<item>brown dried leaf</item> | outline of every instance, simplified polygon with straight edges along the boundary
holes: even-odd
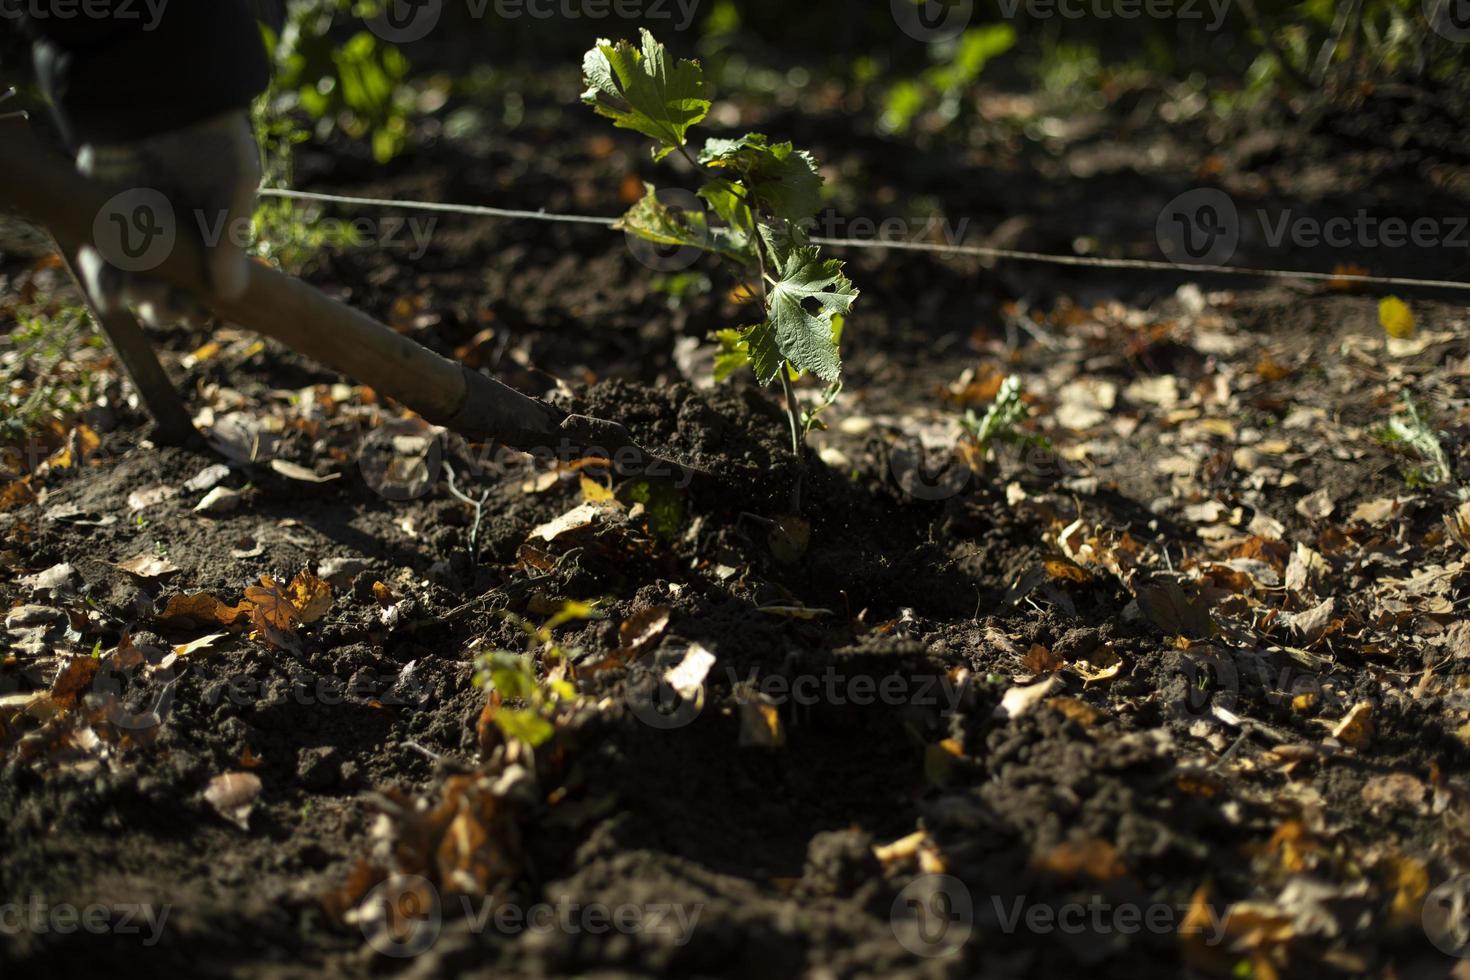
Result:
[[[1036,675],[1052,674],[1064,666],[1064,662],[1048,648],[1040,644],[1033,644],[1025,655],[1023,662],[1026,668]]]
[[[227,605],[208,593],[181,594],[171,597],[160,617],[161,621],[169,625],[182,627],[193,626],[231,626],[249,613],[250,608],[247,603],[237,607]]]
[[[177,573],[181,569],[166,558],[148,554],[144,554],[118,564],[117,567],[135,576],[145,579],[152,579],[164,577]]]
[[[1097,881],[1107,881],[1126,875],[1126,868],[1112,843],[1099,838],[1093,838],[1082,841],[1065,841],[1045,853],[1033,856],[1031,863],[1033,869],[1069,880],[1087,878]]]
[[[1348,713],[1332,730],[1332,735],[1345,744],[1358,748],[1365,747],[1374,735],[1375,727],[1372,717],[1373,711],[1371,702],[1359,702]]]
[[[248,830],[248,819],[262,787],[261,778],[249,772],[232,772],[213,777],[204,793],[204,798],[220,816],[239,826],[243,830]]]
[[[301,623],[310,624],[318,621],[328,612],[332,603],[332,587],[306,570],[294,577],[290,585],[290,601],[297,611]]]
[[[649,606],[635,613],[622,623],[619,629],[621,648],[614,656],[622,656],[625,661],[635,657],[660,636],[669,623],[671,610],[664,606]]]
[[[286,633],[292,632],[299,623],[299,613],[287,594],[270,576],[261,575],[261,586],[250,586],[245,589],[245,600],[249,604],[251,621],[261,633],[271,629]]]

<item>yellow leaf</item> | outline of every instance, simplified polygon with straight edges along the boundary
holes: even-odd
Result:
[[[597,503],[616,499],[612,490],[584,474],[579,474],[579,479],[582,496],[584,501],[590,503]]]
[[[314,623],[325,615],[332,603],[332,591],[329,584],[308,572],[304,571],[292,580],[290,587],[290,597],[292,605],[296,608],[302,622],[306,624]]]
[[[1415,322],[1414,317],[1408,305],[1395,296],[1388,296],[1381,300],[1379,306],[1379,322],[1387,335],[1396,339],[1412,339],[1415,333]]]
[[[283,632],[291,632],[297,624],[298,612],[288,597],[270,576],[261,575],[261,586],[250,586],[245,589],[245,598],[251,607],[250,614],[252,622],[260,632],[265,632],[267,627]]]

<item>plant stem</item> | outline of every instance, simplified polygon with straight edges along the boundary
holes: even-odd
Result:
[[[791,433],[792,449],[797,467],[795,483],[792,490],[791,507],[793,515],[799,515],[804,472],[799,404],[790,380],[787,362],[782,358],[778,368],[784,396]],[[763,243],[755,236],[753,242],[759,267],[759,283],[761,291],[761,303],[763,315],[769,316],[767,278]]]

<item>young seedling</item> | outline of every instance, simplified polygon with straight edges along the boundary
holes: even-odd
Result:
[[[1406,414],[1392,416],[1380,434],[1384,442],[1401,444],[1417,454],[1425,465],[1408,473],[1407,482],[1412,487],[1432,487],[1449,481],[1453,475],[1453,469],[1439,437],[1430,422],[1420,410],[1411,393],[1406,390],[1403,395]]]
[[[1043,436],[1024,432],[1020,427],[1030,416],[1030,407],[1022,400],[1020,379],[1011,374],[1003,379],[994,399],[983,417],[977,417],[973,410],[967,409],[959,424],[973,446],[973,457],[981,463],[985,460],[991,447],[998,444],[1003,444],[1050,449],[1050,442]]]
[[[712,105],[698,61],[674,61],[647,30],[641,30],[641,49],[628,41],[599,40],[584,57],[585,103],[620,128],[631,129],[653,139],[655,161],[678,152],[705,180],[696,192],[708,210],[679,209],[663,203],[652,184],[617,224],[626,233],[664,246],[690,247],[725,258],[755,284],[744,291],[760,304],[759,323],[718,331],[717,380],[749,365],[762,385],[781,382],[794,454],[800,459],[806,434],[840,390],[842,322],[859,294],[836,260],[824,259],[806,234],[820,205],[821,178],[812,155],[758,132],[735,139],[709,138],[696,155],[688,140],[688,131],[706,117]],[[804,413],[792,384],[808,371],[829,385],[814,408]],[[800,512],[800,476],[792,499],[793,515]]]
[[[567,676],[567,666],[576,651],[564,649],[555,641],[554,631],[565,623],[598,615],[593,605],[569,601],[539,628],[506,613],[526,634],[527,648],[523,653],[501,649],[481,654],[476,658],[473,685],[487,689],[495,695],[485,713],[505,737],[522,740],[534,749],[549,741],[580,699],[575,685]],[[543,662],[544,676],[538,676],[535,660],[538,652]]]

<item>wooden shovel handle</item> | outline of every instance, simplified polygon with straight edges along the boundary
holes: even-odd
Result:
[[[428,420],[477,439],[491,438],[527,452],[545,447],[562,435],[559,426],[566,414],[438,354],[302,282],[256,261],[250,264],[248,288],[239,300],[221,301],[211,295],[197,223],[180,218],[174,247],[150,274],[193,294],[220,317],[272,338],[363,383],[419,413]],[[6,126],[5,147],[0,152],[0,203],[30,216],[51,230],[67,253],[94,240],[94,227],[112,196],[109,189],[77,173],[69,161],[40,143],[25,126]]]

